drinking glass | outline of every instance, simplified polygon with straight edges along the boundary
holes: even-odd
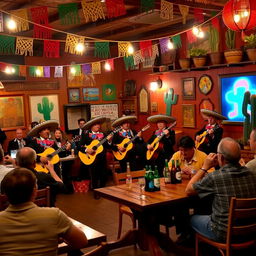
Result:
[[[143,194],[144,188],[145,190],[145,184],[146,186],[145,182],[145,178],[139,178],[138,181],[138,183],[140,187],[140,198],[144,199],[145,197]]]

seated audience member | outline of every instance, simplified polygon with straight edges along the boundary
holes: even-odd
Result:
[[[239,164],[240,156],[240,146],[236,141],[230,138],[225,138],[220,141],[217,150],[218,154],[212,153],[208,155],[202,167],[190,181],[187,186],[186,191],[188,195],[194,195],[198,194],[201,199],[207,196],[213,196],[212,211],[211,215],[196,215],[192,216],[191,221],[192,228],[203,235],[215,241],[225,241],[226,237],[228,220],[229,204],[231,197],[244,198],[256,197],[256,173],[254,173],[245,167],[243,167]],[[210,168],[217,165],[219,163],[220,169],[208,174],[207,172]]]
[[[3,145],[4,142],[7,137],[6,136],[5,132],[1,130],[3,129],[0,128],[0,145]]]
[[[61,238],[74,249],[79,249],[83,247],[87,244],[87,239],[85,235],[81,230],[74,226],[66,214],[57,208],[39,207],[33,203],[37,192],[36,177],[33,173],[25,168],[16,168],[7,174],[1,183],[2,191],[8,198],[10,205],[5,211],[0,212],[0,221],[1,225],[0,240],[0,254],[7,256],[18,255],[49,256],[53,256],[57,255],[58,243],[59,239]]]
[[[178,143],[178,145],[179,151],[173,154],[172,158],[169,162],[169,167],[173,166],[172,165],[172,160],[176,161],[178,160],[180,164],[180,168],[181,168],[183,174],[186,174],[190,176],[198,171],[203,165],[205,159],[206,159],[207,155],[203,152],[199,150],[195,149],[195,143],[193,139],[189,136],[184,136],[182,137],[181,137]]]
[[[50,187],[50,192],[51,196],[50,200],[51,202],[51,206],[54,206],[57,194],[62,192],[66,192],[65,186],[62,181],[56,173],[53,168],[53,165],[49,163],[46,166],[50,173],[38,172],[34,170],[36,164],[36,160],[37,156],[35,150],[32,150],[34,149],[28,147],[24,147],[17,152],[16,159],[17,166],[26,168],[32,171],[35,175],[37,179],[38,190],[44,188],[48,186]]]
[[[0,144],[0,182],[1,182],[5,175],[10,172],[13,168],[7,167],[4,163],[4,153],[2,148]]]
[[[23,130],[21,128],[17,128],[19,129],[16,129],[16,137],[14,139],[9,141],[8,147],[7,151],[9,155],[11,155],[11,151],[13,150],[16,151],[21,148],[25,147],[27,144],[27,140],[28,139],[24,138]]]
[[[256,153],[256,129],[253,129],[251,132],[249,141],[250,143],[250,148],[253,153]],[[251,170],[252,171],[256,173],[256,159],[254,155],[254,159],[248,162],[245,166]]]

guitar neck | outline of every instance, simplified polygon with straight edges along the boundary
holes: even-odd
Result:
[[[169,130],[170,129],[176,125],[176,122],[174,122],[174,123],[165,129],[164,128],[164,132],[165,130]],[[159,142],[165,135],[165,133],[161,134],[163,135],[158,136],[158,141],[156,142]]]

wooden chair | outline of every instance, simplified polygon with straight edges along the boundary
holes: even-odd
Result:
[[[120,204],[119,205],[119,220],[118,233],[117,238],[119,239],[121,235],[122,227],[122,222],[123,214],[124,214],[128,215],[131,219],[133,224],[133,228],[136,228],[136,221],[133,214],[132,210],[127,206]],[[113,172],[114,176],[114,181],[116,185],[125,183],[126,177],[126,173],[121,173]],[[132,180],[134,181],[138,180],[138,178],[146,176],[145,175],[145,170],[140,170],[138,171],[131,171]]]
[[[199,242],[201,241],[209,244],[215,247],[220,251],[223,256],[230,256],[232,250],[244,249],[253,245],[256,245],[256,198],[239,199],[232,197],[231,199],[229,213],[227,234],[226,243],[221,243],[213,241],[205,237],[200,234],[196,233],[196,256],[200,255],[199,254]],[[237,242],[234,238],[238,238],[239,237],[241,241]],[[249,239],[244,239],[247,237]],[[242,241],[241,238],[244,238]]]
[[[38,190],[37,193],[37,195],[35,199],[34,203],[41,207],[49,207],[50,205],[50,189],[51,188],[47,187],[46,188]],[[2,194],[0,194],[0,211],[4,210],[8,207],[9,203],[6,195]]]

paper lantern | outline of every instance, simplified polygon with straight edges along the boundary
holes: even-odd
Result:
[[[229,0],[225,5],[222,14],[223,21],[226,26],[230,29],[236,31],[241,31],[242,33],[246,30],[248,30],[252,29],[256,27],[256,1],[254,0]]]

